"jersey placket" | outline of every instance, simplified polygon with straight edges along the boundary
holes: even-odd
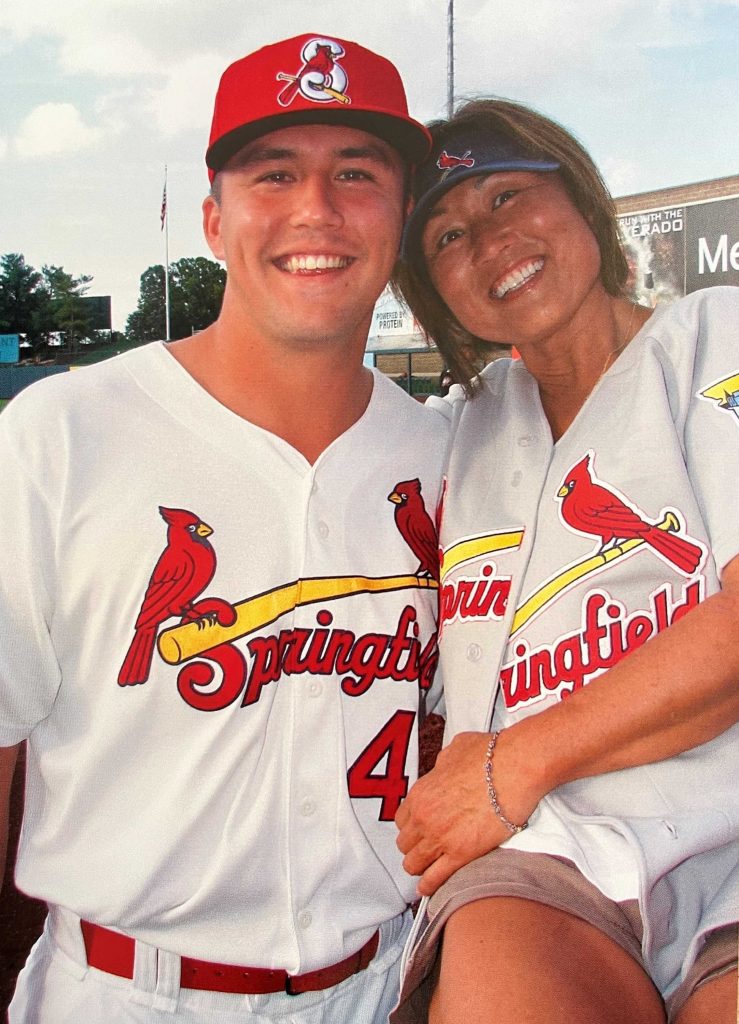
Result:
[[[282,684],[290,687],[291,724],[289,805],[287,813],[289,860],[291,866],[290,899],[301,972],[315,967],[316,946],[326,945],[326,924],[331,918],[332,893],[330,883],[336,856],[337,815],[345,772],[342,756],[340,696],[334,676],[300,672],[284,678]],[[331,576],[331,553],[336,543],[329,516],[322,500],[317,469],[315,465],[302,483],[303,527],[301,559],[298,575],[300,579]],[[325,628],[327,614],[322,603],[302,604],[298,603],[291,616],[293,629],[305,632],[305,643],[297,642],[295,649],[298,656],[307,649],[317,629]]]

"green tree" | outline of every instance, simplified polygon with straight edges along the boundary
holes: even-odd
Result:
[[[138,343],[165,338],[165,281],[164,268],[161,264],[149,267],[140,277],[140,293],[136,310],[129,315],[126,325],[126,336],[129,341]]]
[[[215,321],[219,315],[226,279],[226,272],[220,264],[204,257],[182,258],[174,264],[174,300],[172,304],[172,337],[182,337],[203,329]]]
[[[63,333],[66,348],[72,353],[76,352],[82,339],[88,337],[91,329],[89,311],[82,299],[89,287],[92,277],[87,275],[75,278],[61,267],[53,266],[44,266],[41,271],[49,293],[55,329]]]
[[[53,329],[50,296],[42,274],[26,263],[23,254],[9,253],[0,257],[0,333],[24,333],[33,350],[45,345],[47,333]]]
[[[183,258],[170,265],[169,281],[170,303],[170,334],[173,339],[187,336],[210,325],[219,315],[226,278],[225,270],[217,263],[204,257]],[[140,294],[136,310],[127,318],[126,335],[129,341],[142,342],[164,338],[166,333],[165,314],[165,290],[164,269],[163,265],[153,265],[145,271],[140,280]]]

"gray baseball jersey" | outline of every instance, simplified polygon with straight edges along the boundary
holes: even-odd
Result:
[[[442,518],[441,661],[450,736],[467,729],[503,728],[566,698],[718,590],[721,569],[739,553],[739,521],[732,501],[732,482],[739,473],[739,289],[702,291],[656,312],[597,385],[566,434],[554,445],[534,380],[521,362],[502,360],[485,369],[482,395],[467,403],[456,388],[442,408],[455,426]],[[691,961],[704,931],[736,919],[739,902],[739,726],[698,749],[663,762],[563,785],[543,800],[525,832],[509,841],[509,846],[567,856],[612,899],[639,898],[645,922],[644,956],[660,989],[667,995]],[[607,516],[592,516],[594,504],[610,508]]]

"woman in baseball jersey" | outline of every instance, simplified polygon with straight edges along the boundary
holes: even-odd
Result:
[[[734,1022],[737,1002],[737,919],[739,908],[739,817],[737,695],[739,672],[739,523],[732,496],[739,469],[739,289],[712,288],[651,311],[626,298],[628,272],[612,203],[591,158],[563,128],[522,105],[494,99],[469,103],[449,120],[431,126],[435,147],[416,177],[416,202],[404,237],[405,293],[460,384],[437,404],[456,430],[441,523],[441,662],[448,712],[446,746],[433,771],[416,785],[397,815],[399,846],[427,901],[417,919],[398,1021],[421,1020],[430,994],[429,1021],[633,1024]],[[479,354],[513,344],[521,359],[496,359],[479,374]]]

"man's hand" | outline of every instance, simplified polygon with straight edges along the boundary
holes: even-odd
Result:
[[[489,801],[484,771],[486,752],[490,737],[489,733],[461,733],[440,753],[433,770],[417,781],[399,809],[395,819],[399,830],[397,845],[405,855],[403,865],[409,874],[422,876],[418,885],[419,895],[430,895],[458,869],[500,845],[510,834],[494,812]],[[505,770],[505,753],[499,758],[501,747],[505,748],[505,731],[499,739],[494,758],[494,780],[499,802],[507,816],[516,822],[525,820],[537,804],[535,799],[527,806],[512,798]]]

